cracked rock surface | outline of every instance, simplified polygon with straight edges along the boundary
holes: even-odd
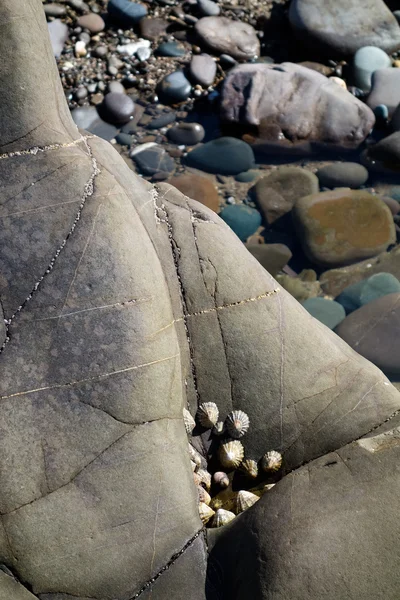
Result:
[[[371,488],[371,512],[378,503],[389,467],[398,463],[398,446],[394,445],[380,474],[372,451],[356,441],[400,411],[400,395],[382,373],[309,315],[252,257],[228,227],[214,213],[165,183],[156,188],[136,177],[108,143],[78,131],[68,118],[39,0],[0,0],[1,54],[0,77],[5,107],[18,103],[19,121],[11,123],[6,108],[0,113],[3,135],[0,150],[0,297],[5,323],[0,354],[0,561],[8,570],[0,571],[0,600],[99,600],[240,598],[292,599],[293,580],[284,583],[288,569],[299,570],[317,598],[336,599],[334,582],[339,570],[333,562],[325,568],[333,583],[324,596],[326,578],[316,575],[301,526],[291,528],[287,497],[296,472],[287,474],[270,495],[226,528],[212,551],[206,586],[207,541],[201,526],[182,416],[183,405],[195,412],[200,401],[216,401],[223,415],[234,407],[247,411],[251,425],[245,444],[248,457],[257,458],[271,447],[283,452],[287,471],[307,472],[307,461],[324,461],[330,453],[345,453],[348,444],[355,457],[351,487],[347,467],[315,468],[322,478],[309,498],[299,484],[295,499],[295,520],[307,510],[307,535],[321,543],[323,516],[345,507],[348,523],[360,524]],[[353,551],[364,572],[369,566],[373,543],[364,532],[362,550],[344,518],[343,529],[335,533],[337,552]],[[27,35],[35,51],[36,77],[26,74],[27,92],[21,100],[20,80],[2,75],[33,69],[25,45],[18,41]],[[244,579],[238,587],[225,588],[231,556]],[[282,548],[297,543],[296,561],[287,566]],[[360,597],[365,585],[356,578],[352,582],[353,598]],[[276,554],[271,570],[262,557],[275,549]],[[373,563],[378,583],[388,572]],[[230,544],[226,559],[220,559],[218,548]],[[387,551],[382,535],[378,540],[382,552]],[[389,587],[385,599],[396,600]],[[331,492],[337,481],[342,494]],[[361,513],[352,514],[358,500]],[[329,504],[323,503],[325,485]],[[234,554],[244,544],[247,552]]]

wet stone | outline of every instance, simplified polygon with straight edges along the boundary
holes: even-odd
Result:
[[[186,157],[186,161],[189,166],[212,173],[218,173],[224,175],[234,175],[250,169],[254,166],[254,156],[253,151],[250,146],[241,140],[230,137],[222,137],[206,143],[192,150]]]
[[[174,143],[180,145],[191,146],[196,144],[202,141],[205,135],[205,132],[203,126],[197,123],[182,123],[169,129],[168,134],[169,139]]]
[[[156,51],[156,55],[167,57],[181,57],[186,53],[185,48],[181,45],[175,42],[164,42],[159,45]]]
[[[124,86],[118,81],[110,81],[108,85],[108,92],[110,93],[114,93],[125,94],[126,90]]]
[[[125,94],[112,92],[105,95],[101,108],[102,116],[108,121],[115,124],[125,124],[130,120],[134,112],[135,104],[129,96]]]
[[[206,16],[218,16],[220,13],[220,8],[217,3],[212,1],[213,0],[197,0],[197,5],[201,15]]]
[[[184,75],[183,71],[176,71],[163,78],[158,87],[158,93],[161,101],[167,103],[175,103],[183,101],[187,99],[191,92],[191,85]]]
[[[127,0],[109,0],[108,7],[109,14],[122,25],[126,27],[129,27],[135,24],[147,14],[147,10],[144,5]]]
[[[261,224],[261,215],[257,210],[242,204],[240,205],[231,205],[224,208],[219,215],[229,226],[239,238],[240,240],[244,242],[252,235],[253,235]]]
[[[167,176],[175,170],[175,164],[172,158],[168,154],[165,149],[158,145],[154,145],[148,147],[133,155],[133,159],[141,173],[148,176],[153,176],[157,173],[163,172],[168,174]]]
[[[170,124],[176,120],[176,113],[171,111],[171,112],[166,113],[162,114],[149,122],[147,126],[148,129],[158,129],[165,126]],[[146,117],[148,116],[147,114]]]
[[[207,54],[201,54],[197,55],[193,55],[190,65],[190,75],[194,82],[206,87],[210,86],[214,81],[216,75],[217,65],[211,56]]]
[[[132,143],[132,136],[126,133],[120,132],[116,137],[116,139],[117,143],[123,146],[130,148],[130,147]]]

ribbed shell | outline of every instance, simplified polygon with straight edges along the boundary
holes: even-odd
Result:
[[[220,462],[223,467],[228,468],[237,468],[241,463],[243,459],[244,455],[244,450],[243,446],[239,440],[235,440],[223,442],[220,446],[218,452],[218,457]]]
[[[227,488],[229,485],[229,479],[226,473],[221,471],[219,471],[214,473],[212,478],[214,483],[220,487],[221,488]]]
[[[215,512],[215,511],[211,509],[208,505],[203,502],[199,502],[199,514],[202,522],[205,524],[214,516]]]
[[[190,412],[185,408],[183,410],[183,419],[186,431],[188,435],[191,435],[193,430],[195,427],[195,421]]]
[[[197,489],[199,498],[199,502],[203,502],[208,505],[210,505],[211,499],[211,497],[207,491],[200,485],[196,487],[198,488]]]
[[[189,443],[188,446],[190,458],[197,466],[198,467],[200,467],[202,463],[202,457],[198,451]]]
[[[204,427],[208,429],[214,427],[218,420],[219,412],[218,408],[216,404],[212,402],[205,402],[200,405],[197,411],[196,416],[200,424]]]
[[[255,504],[259,500],[258,496],[246,490],[242,490],[238,492],[236,500],[236,510],[237,514],[238,514],[246,510]]]
[[[256,461],[252,459],[245,459],[242,463],[240,467],[240,469],[247,477],[252,478],[256,478],[258,475],[258,466]]]
[[[282,464],[282,455],[278,452],[273,450],[273,451],[268,452],[262,457],[261,462],[261,466],[264,471],[269,472],[276,472],[281,468]]]
[[[213,435],[218,436],[220,436],[224,434],[225,432],[225,425],[223,421],[218,421],[215,426],[214,426],[212,431]]]
[[[200,478],[200,483],[204,486],[207,491],[209,491],[211,487],[211,474],[207,471],[204,469],[198,469],[197,474]]]
[[[198,473],[199,472],[194,472],[193,475],[194,482],[196,486],[199,486],[201,483],[201,478]]]
[[[212,527],[217,528],[225,525],[230,522],[235,518],[235,514],[233,512],[223,509],[218,509],[215,513],[211,525]]]
[[[225,424],[227,431],[232,438],[237,439],[242,438],[249,428],[250,421],[246,413],[240,410],[234,410],[226,417]]]

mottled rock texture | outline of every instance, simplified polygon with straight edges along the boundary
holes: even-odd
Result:
[[[287,471],[341,447],[366,434],[400,409],[400,396],[384,375],[308,314],[255,260],[225,224],[212,212],[167,184],[154,188],[136,176],[108,143],[93,137],[82,140],[67,110],[48,39],[40,0],[1,0],[0,73],[2,142],[0,161],[0,297],[4,319],[0,360],[0,561],[17,577],[0,570],[0,600],[132,600],[140,597],[156,600],[205,600],[207,550],[199,516],[181,413],[186,404],[194,414],[200,401],[216,399],[222,414],[239,407],[249,414],[252,426],[245,442],[249,457],[258,457],[269,447],[282,450]],[[391,600],[387,571],[398,573],[395,511],[389,514],[388,494],[399,497],[394,477],[383,486],[384,468],[362,489],[364,466],[355,464],[356,477],[348,503],[331,493],[331,487],[316,486],[314,500],[298,508],[310,512],[306,530],[310,537],[330,531],[329,516],[346,510],[342,530],[332,525],[340,565],[330,560],[323,578],[320,569],[306,566],[301,576],[320,599],[328,580],[330,598],[337,597],[335,583],[350,551],[359,569],[370,574]],[[253,552],[254,544],[297,542],[296,569],[308,552],[303,529],[290,528],[286,504],[293,475],[287,476],[272,495],[237,523],[252,519],[253,545],[240,559],[237,573],[246,570],[243,582],[229,597],[244,598],[242,590],[268,589],[286,573],[284,558],[265,573]],[[356,498],[372,512],[377,505],[385,507],[370,540],[360,512],[351,513]],[[376,564],[386,532],[392,553],[387,567]],[[227,594],[218,579],[207,586],[207,596]],[[354,583],[354,597],[365,597],[363,579]],[[270,501],[274,506],[274,521],[267,522],[264,511],[271,514]],[[245,543],[249,530],[245,529],[235,547]],[[351,518],[358,535],[349,534]]]

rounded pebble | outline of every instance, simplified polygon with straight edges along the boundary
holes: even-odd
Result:
[[[168,130],[168,136],[171,141],[179,145],[191,146],[196,144],[202,141],[205,135],[205,131],[202,125],[195,123],[182,123],[176,126],[175,126]]]
[[[342,321],[346,318],[346,314],[345,310],[341,304],[332,300],[319,297],[309,298],[302,303],[303,306],[312,316],[332,330]]]
[[[236,205],[230,205],[224,208],[219,215],[235,233],[241,241],[245,242],[251,235],[253,235],[261,224],[261,215],[257,210],[242,204]]]
[[[344,162],[342,163],[335,163],[326,166],[318,170],[316,174],[319,180],[321,187],[331,188],[342,187],[349,187],[355,189],[363,185],[367,182],[369,175],[367,169],[358,163]]]
[[[135,106],[131,98],[125,94],[112,92],[105,95],[101,108],[104,118],[112,123],[119,124],[125,124],[130,120],[134,112]]]
[[[163,78],[158,87],[158,93],[161,101],[168,103],[174,103],[183,101],[187,99],[191,92],[191,85],[182,71],[176,71]]]

